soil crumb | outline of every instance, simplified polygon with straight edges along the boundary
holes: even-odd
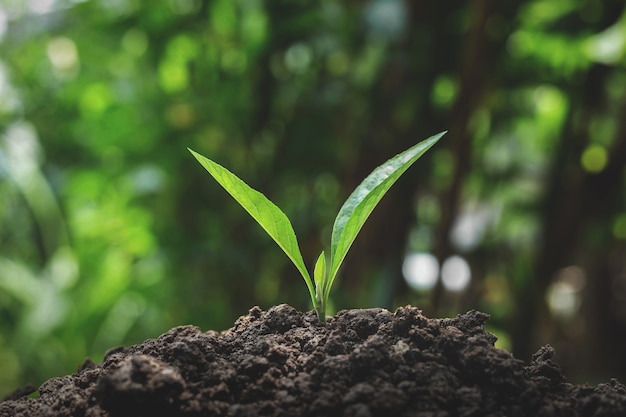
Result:
[[[554,350],[549,346],[541,347],[528,366],[507,352],[494,347],[495,337],[483,329],[489,315],[473,310],[451,319],[428,319],[419,309],[409,306],[400,308],[393,313],[383,309],[345,310],[329,318],[326,327],[320,323],[313,312],[302,313],[288,305],[278,305],[264,312],[257,306],[235,322],[232,328],[222,332],[203,331],[193,326],[176,327],[159,337],[134,346],[109,350],[99,365],[87,360],[75,374],[48,380],[40,386],[36,398],[27,397],[34,389],[17,390],[0,403],[0,417],[49,417],[238,416],[332,416],[355,417],[391,416],[421,417],[520,416],[614,417],[626,416],[626,387],[616,380],[593,387],[568,383],[553,360]]]

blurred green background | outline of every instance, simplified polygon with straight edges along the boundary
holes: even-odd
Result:
[[[328,242],[334,216],[349,193],[375,166],[415,143],[444,129],[450,132],[394,185],[361,232],[331,293],[333,309],[414,304],[430,316],[444,317],[477,308],[492,315],[489,329],[500,337],[498,344],[525,360],[544,343],[557,349],[557,360],[572,381],[593,383],[614,376],[626,380],[626,18],[623,0],[444,1],[356,0],[0,0],[0,396],[22,385],[70,373],[88,356],[98,361],[109,347],[143,342],[177,325],[194,324],[204,329],[224,330],[251,307],[289,303],[304,311],[310,308],[306,285],[285,255],[187,152],[187,146],[219,162],[270,198],[291,217],[308,265]]]

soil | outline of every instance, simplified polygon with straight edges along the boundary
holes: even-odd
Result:
[[[496,337],[483,330],[489,315],[474,310],[451,319],[428,319],[415,307],[401,307],[394,313],[382,309],[348,310],[329,318],[326,327],[320,323],[313,312],[303,313],[287,305],[280,305],[265,311],[255,307],[237,320],[232,328],[222,332],[203,332],[195,326],[176,327],[156,339],[138,345],[109,349],[100,365],[87,360],[75,374],[49,380],[39,387],[37,396],[30,395],[35,389],[20,389],[0,403],[0,417],[67,416],[103,417],[146,416],[341,416],[361,417],[378,416],[435,417],[456,416],[599,416],[626,416],[626,387],[616,380],[593,387],[568,383],[553,360],[554,350],[548,346],[541,347],[528,366],[507,352],[493,347]]]

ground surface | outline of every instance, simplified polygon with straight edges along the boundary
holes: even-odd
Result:
[[[69,416],[101,417],[142,416],[411,416],[419,417],[474,416],[626,416],[626,388],[615,380],[594,388],[568,384],[552,359],[554,352],[550,347],[542,347],[528,366],[508,353],[493,346],[495,338],[483,330],[488,315],[475,311],[450,319],[427,319],[417,308],[403,307],[394,313],[381,309],[343,311],[328,320],[327,327],[322,326],[312,312],[302,313],[285,304],[264,311],[256,307],[235,322],[234,327],[224,332],[203,332],[193,326],[177,327],[154,340],[130,347],[110,350],[101,365],[86,361],[76,374],[48,380],[39,389],[39,398],[28,398],[29,390],[16,391],[13,397],[0,403],[0,417]]]

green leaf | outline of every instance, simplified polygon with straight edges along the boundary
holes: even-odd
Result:
[[[314,280],[316,288],[322,286],[325,279],[326,271],[326,263],[325,254],[323,250],[317,260],[315,265],[314,272]]]
[[[189,149],[192,154],[200,163],[227,192],[248,212],[275,241],[291,260],[304,278],[314,305],[315,303],[315,292],[309,275],[304,263],[293,227],[287,216],[273,203],[261,193],[253,189],[231,172],[222,166],[203,156]]]
[[[316,294],[316,302],[315,306],[318,316],[323,323],[325,322],[326,304],[326,300],[324,296],[324,284],[326,280],[327,273],[326,260],[324,251],[322,251],[316,262],[314,270],[314,278]]]
[[[423,141],[392,158],[374,170],[355,190],[349,197],[340,210],[333,226],[331,241],[331,263],[327,283],[326,281],[323,295],[327,298],[341,264],[363,225],[373,210],[388,190],[408,168],[447,132],[442,132]]]

